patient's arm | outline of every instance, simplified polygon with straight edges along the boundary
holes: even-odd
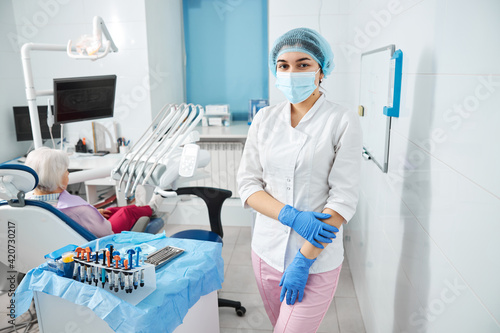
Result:
[[[104,209],[98,209],[98,211],[105,219],[109,219],[111,217],[112,213],[110,210]]]
[[[62,212],[92,233],[97,237],[101,237],[113,234],[111,223],[102,216],[97,209],[92,206],[88,205],[89,206],[84,205],[78,206],[60,209]]]

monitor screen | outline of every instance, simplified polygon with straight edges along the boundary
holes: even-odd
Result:
[[[28,106],[14,106],[13,108],[15,125],[17,141],[28,141],[33,140],[31,124]],[[51,139],[49,129],[47,123],[47,106],[38,106],[38,110],[42,139],[46,140]],[[52,128],[52,133],[54,138],[61,138],[60,126],[55,124]],[[52,106],[52,113],[54,109]]]
[[[54,79],[54,91],[55,123],[65,123],[104,118],[113,117],[115,95],[116,83],[116,75],[108,75],[104,76],[98,76]]]

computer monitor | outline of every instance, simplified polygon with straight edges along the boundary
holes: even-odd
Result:
[[[31,123],[28,106],[14,106],[13,108],[16,133],[17,141],[29,141],[33,140]],[[47,123],[47,106],[38,106],[38,112],[41,132],[42,138],[46,140],[51,139],[49,129]],[[54,138],[60,138],[61,136],[60,126],[55,124],[52,128],[52,133]],[[55,110],[52,106],[52,112]]]
[[[104,118],[113,117],[116,85],[116,75],[106,75],[104,76],[78,77],[70,78],[62,78],[54,79],[54,87],[55,123],[65,123]]]

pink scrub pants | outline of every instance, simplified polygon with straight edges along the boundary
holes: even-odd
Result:
[[[141,217],[146,216],[150,217],[152,214],[152,210],[150,206],[142,206],[128,205],[130,206],[117,207],[113,207],[105,208],[112,213],[108,220],[111,224],[114,233],[119,233],[123,231],[129,231],[132,227],[137,221]]]
[[[280,304],[280,296],[281,288],[279,284],[283,273],[271,267],[252,251],[252,264],[258,287],[267,314],[274,328],[274,333],[301,333],[316,332],[320,325],[333,299],[337,286],[342,265],[334,270],[317,274],[310,274],[306,285],[302,302],[296,301],[294,305],[287,305],[285,300]]]

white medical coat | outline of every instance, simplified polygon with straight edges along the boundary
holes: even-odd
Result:
[[[289,101],[260,110],[255,117],[249,130],[238,173],[239,194],[245,208],[249,207],[245,201],[255,192],[263,190],[281,202],[292,206],[299,210],[321,212],[326,207],[338,212],[348,222],[354,214],[358,199],[358,191],[362,146],[362,135],[357,114],[326,100],[324,93],[294,129],[291,125],[291,111]],[[305,241],[297,232],[275,220],[257,212],[252,241],[252,250],[272,267],[282,272],[291,262]],[[343,262],[343,228],[341,227],[335,239],[322,252],[310,269],[310,273],[321,273],[335,269]]]

